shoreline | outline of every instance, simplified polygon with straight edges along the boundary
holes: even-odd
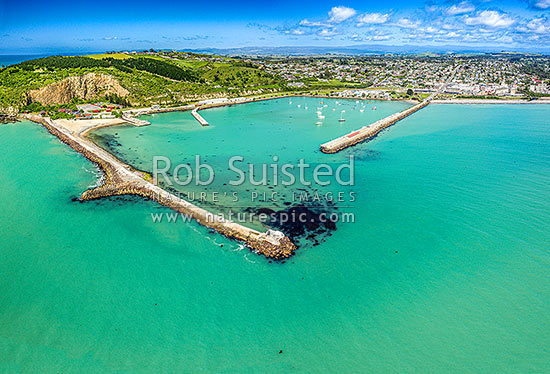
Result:
[[[196,109],[198,111],[214,108],[254,102],[286,98],[299,97],[304,97],[326,99],[349,100],[374,101],[391,101],[402,102],[414,105],[421,103],[423,100],[420,101],[408,99],[386,99],[374,98],[352,97],[342,97],[326,95],[295,94],[279,95],[268,97],[246,97],[229,99],[225,102],[207,104],[199,105],[198,103],[175,107],[154,109],[148,108],[131,109],[124,112],[136,117],[143,115],[148,115],[172,112],[181,111],[183,112]],[[431,104],[463,104],[467,105],[472,104],[550,104],[550,99],[538,99],[534,100],[518,99],[481,99],[435,99],[431,100]]]

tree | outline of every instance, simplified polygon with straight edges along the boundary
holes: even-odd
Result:
[[[407,88],[407,92],[406,92],[408,96],[412,96],[414,93],[414,91],[413,90],[409,88],[408,90]]]

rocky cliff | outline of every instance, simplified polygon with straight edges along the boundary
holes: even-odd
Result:
[[[10,106],[6,107],[0,106],[0,124],[2,123],[11,122],[15,121],[18,114],[18,112],[17,108]]]
[[[121,97],[127,96],[130,92],[120,85],[118,81],[109,75],[92,73],[89,73],[81,76],[74,76],[66,78],[61,81],[54,83],[36,90],[29,91],[27,94],[27,102],[38,102],[49,105],[56,104],[67,104],[74,98],[88,100],[92,100],[108,94],[115,94]]]

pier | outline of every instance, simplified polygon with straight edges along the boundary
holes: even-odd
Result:
[[[135,169],[119,160],[114,156],[85,137],[84,135],[95,128],[88,127],[73,131],[50,119],[33,115],[21,115],[21,117],[42,124],[50,133],[95,164],[101,169],[105,177],[102,185],[85,191],[81,195],[80,200],[92,200],[110,196],[125,195],[136,195],[148,198],[160,204],[192,218],[202,225],[212,229],[229,238],[241,241],[254,252],[269,258],[280,260],[292,256],[296,248],[295,244],[281,232],[273,230],[268,230],[264,233],[225,219],[178,197],[166,191],[150,182],[151,178],[148,174]],[[103,126],[99,124],[96,128]]]
[[[198,112],[199,109],[202,109],[200,108],[194,108],[191,113],[194,118],[203,126],[208,126],[209,124]]]
[[[133,125],[137,127],[147,126],[150,125],[150,122],[133,117],[132,117],[125,113],[122,114],[122,119]]]

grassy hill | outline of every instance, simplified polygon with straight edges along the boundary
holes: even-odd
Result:
[[[133,55],[118,53],[84,56],[55,56],[27,61],[0,69],[0,108],[14,107],[20,110],[26,109],[33,101],[40,102],[40,95],[28,93],[50,85],[63,89],[63,81],[70,77],[80,77],[90,73],[102,76],[107,75],[117,80],[128,93],[124,98],[125,102],[135,106],[145,106],[153,104],[176,105],[211,97],[240,96],[277,92],[287,89],[282,80],[240,60],[199,54],[171,52],[154,52]],[[82,97],[75,97],[67,105],[83,101]],[[85,101],[104,99],[99,93],[97,98],[83,100]]]

